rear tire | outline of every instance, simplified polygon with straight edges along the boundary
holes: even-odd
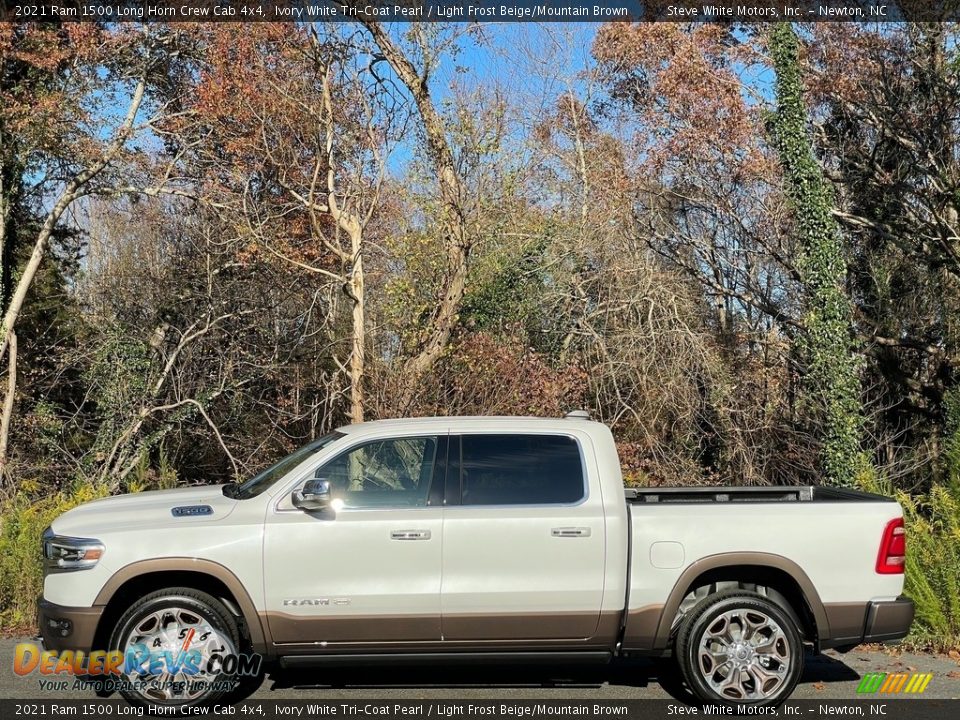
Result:
[[[676,658],[685,680],[694,695],[703,702],[730,705],[777,706],[788,698],[802,675],[804,656],[801,634],[789,611],[762,595],[740,589],[708,596],[695,606],[681,622],[675,645]]]
[[[119,693],[131,703],[138,706],[153,705],[187,707],[214,702],[237,685],[237,676],[225,672],[216,662],[217,657],[240,653],[241,639],[238,623],[223,603],[207,593],[189,588],[177,587],[157,591],[144,596],[125,612],[116,625],[108,647],[122,651],[125,658]],[[159,666],[154,673],[149,661],[130,674],[126,674],[126,657],[130,651],[137,653],[154,653],[159,659]],[[199,667],[199,673],[167,668],[164,657],[166,652],[175,662],[187,660]]]

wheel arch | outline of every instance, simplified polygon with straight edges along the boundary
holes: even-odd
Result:
[[[732,582],[765,587],[775,593],[772,597],[794,615],[806,640],[819,649],[820,640],[830,636],[828,616],[815,586],[801,567],[791,560],[776,554],[746,552],[742,553],[723,553],[699,559],[686,568],[674,585],[660,615],[655,636],[653,650],[666,650],[669,646],[672,634],[684,613],[681,607],[685,598],[701,588],[721,583]]]
[[[112,576],[100,591],[94,605],[104,607],[95,635],[94,647],[106,647],[113,626],[136,599],[156,590],[168,587],[188,587],[206,592],[224,601],[228,608],[242,620],[242,627],[254,652],[267,655],[268,646],[260,617],[248,592],[238,578],[227,568],[216,562],[191,558],[162,558],[136,562],[123,567]]]

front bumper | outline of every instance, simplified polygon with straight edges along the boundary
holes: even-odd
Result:
[[[893,601],[872,602],[868,605],[864,629],[863,642],[867,643],[895,641],[904,638],[909,632],[915,613],[914,602],[905,596]]]
[[[38,602],[38,624],[44,647],[49,650],[61,651],[66,650],[80,650],[88,653],[98,648],[93,647],[96,632],[105,607],[68,607],[55,604],[40,598]]]

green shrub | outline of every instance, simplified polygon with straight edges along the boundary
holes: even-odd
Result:
[[[27,630],[34,626],[37,599],[43,592],[40,538],[43,531],[57,516],[78,505],[106,495],[105,489],[88,484],[79,484],[74,491],[54,494],[37,499],[34,494],[23,491],[0,507],[0,627],[6,631]]]
[[[927,494],[911,495],[902,491],[894,491],[891,483],[879,478],[871,470],[858,474],[858,484],[867,491],[896,496],[904,510],[904,518],[907,531],[907,552],[904,593],[913,600],[916,606],[916,614],[911,633],[905,641],[906,646],[921,649],[947,650],[960,647],[960,488],[955,482],[934,485]]]
[[[905,593],[916,603],[916,616],[909,643],[941,650],[960,647],[960,493],[954,485],[935,485],[926,496],[911,497],[905,493],[898,493],[898,499],[904,508],[907,531],[907,551]]]
[[[944,396],[945,422],[943,444],[943,452],[941,466],[942,476],[949,485],[955,489],[960,488],[960,386],[955,386],[946,392]]]
[[[124,483],[124,491],[128,493],[135,493],[147,491],[173,489],[179,486],[179,478],[176,467],[170,462],[169,457],[162,442],[158,454],[159,460],[155,468],[151,462],[150,452],[143,452],[139,461]]]

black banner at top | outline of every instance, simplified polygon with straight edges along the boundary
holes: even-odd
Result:
[[[356,695],[340,698],[306,697],[299,700],[274,700],[268,697],[254,697],[233,705],[219,704],[183,708],[156,705],[145,707],[131,706],[117,698],[78,700],[74,698],[0,699],[0,718],[29,720],[60,717],[115,718],[176,718],[204,716],[215,718],[274,720],[311,717],[354,720],[371,717],[384,720],[524,720],[537,718],[557,720],[657,720],[687,716],[823,718],[829,716],[873,717],[877,720],[944,720],[955,717],[960,708],[960,700],[897,699],[885,694],[845,699],[789,700],[777,708],[749,705],[703,705],[692,707],[673,699],[593,699],[589,693],[600,694],[598,690],[587,690],[586,696],[566,700],[486,697],[475,699],[400,699],[389,697],[364,698]]]
[[[344,21],[368,18],[389,22],[609,22],[613,21],[678,22],[928,22],[960,20],[960,0],[902,0],[896,3],[872,0],[763,0],[698,2],[693,0],[290,0],[34,0],[0,0],[0,20],[11,22],[50,21],[93,22],[291,22]]]

